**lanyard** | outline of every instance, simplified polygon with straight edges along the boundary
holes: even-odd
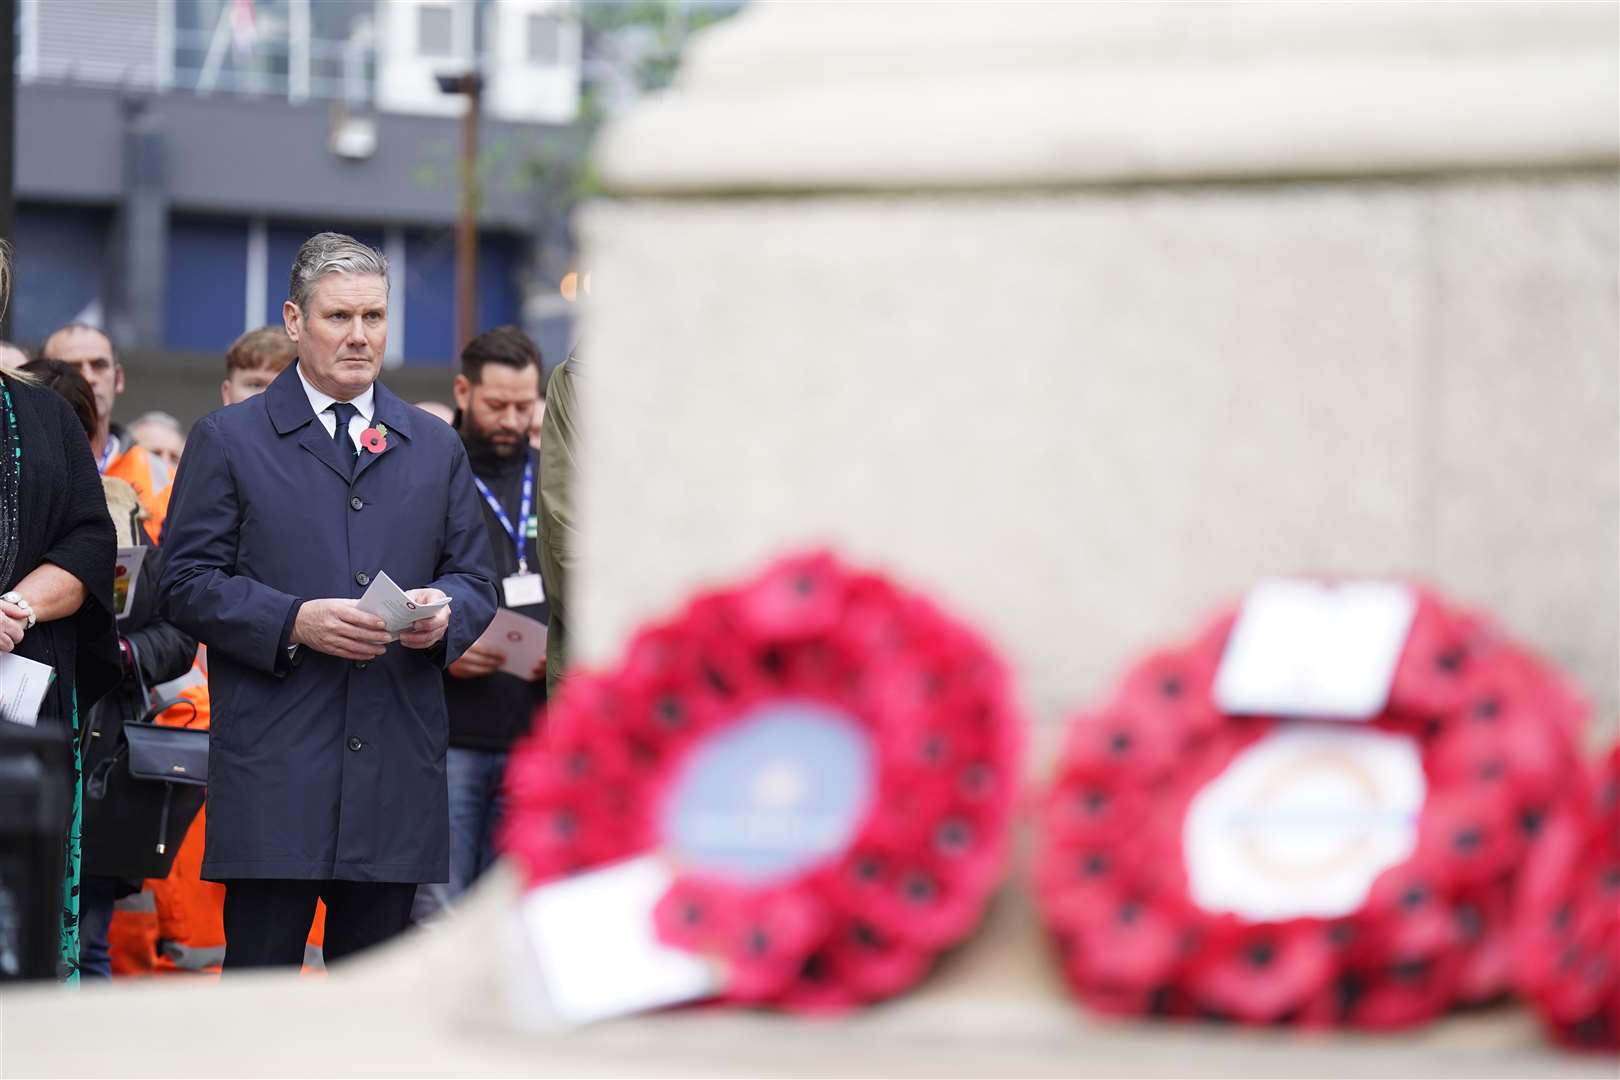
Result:
[[[517,556],[519,576],[527,573],[525,531],[532,510],[535,469],[533,455],[526,455],[521,495],[518,522],[515,526],[494,494],[481,478],[474,475],[474,483],[505,531],[513,541]]]

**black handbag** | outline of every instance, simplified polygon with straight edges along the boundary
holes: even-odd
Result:
[[[151,707],[138,721],[125,722],[121,735],[126,745],[120,749],[127,753],[128,771],[131,779],[165,784],[167,788],[160,817],[155,852],[160,855],[166,853],[166,835],[175,785],[206,786],[208,781],[209,731],[191,727],[198,713],[194,704],[181,698]],[[177,704],[191,708],[192,718],[183,726],[164,725],[153,722],[153,718]]]
[[[203,804],[206,795],[209,731],[191,726],[197,719],[196,706],[183,698],[151,704],[137,718],[120,723],[116,748],[92,768],[85,781],[84,856],[85,872],[128,878],[166,877],[178,847]],[[191,709],[191,717],[184,726],[157,724],[154,718],[176,705]],[[151,697],[140,675],[137,655],[134,676],[139,701],[149,704]],[[91,736],[111,735],[88,728],[85,734],[87,753]],[[151,829],[156,817],[155,842]]]

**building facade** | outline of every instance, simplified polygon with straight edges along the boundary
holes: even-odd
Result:
[[[393,269],[389,364],[448,364],[454,355],[454,226],[460,206],[459,160],[464,96],[441,91],[438,77],[478,70],[486,81],[480,139],[478,325],[518,321],[540,337],[550,357],[566,348],[568,312],[556,284],[567,267],[547,171],[577,155],[581,33],[573,5],[554,0],[21,0],[18,30],[16,340],[32,344],[55,326],[74,318],[106,327],[121,346],[216,354],[245,329],[279,319],[292,256],[302,239],[325,228],[349,232],[384,251]]]

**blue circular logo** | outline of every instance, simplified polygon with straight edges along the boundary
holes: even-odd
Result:
[[[868,808],[873,788],[873,753],[867,733],[847,714],[821,703],[786,701],[763,706],[698,745],[689,755],[671,789],[662,819],[665,848],[684,869],[759,884],[786,879],[838,854],[849,845]]]

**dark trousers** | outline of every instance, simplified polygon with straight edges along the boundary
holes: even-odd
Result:
[[[130,891],[129,885],[117,878],[94,875],[84,875],[81,880],[79,925],[80,931],[80,952],[79,961],[81,978],[111,978],[109,939],[110,923],[118,897]]]
[[[223,966],[226,971],[279,966],[299,966],[302,962],[318,898],[327,904],[323,952],[327,966],[387,940],[408,928],[415,884],[319,880],[239,879],[227,881],[223,917],[227,945]]]

